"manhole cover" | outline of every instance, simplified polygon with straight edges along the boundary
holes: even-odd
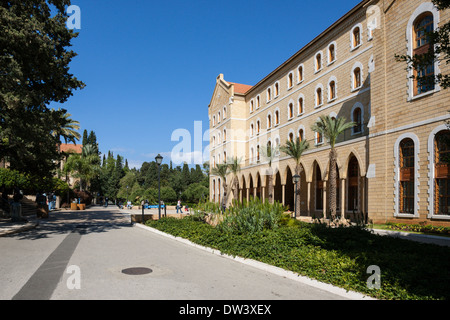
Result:
[[[153,270],[149,268],[139,267],[135,267],[133,268],[129,268],[122,270],[122,273],[129,275],[143,275],[148,274],[153,272]]]

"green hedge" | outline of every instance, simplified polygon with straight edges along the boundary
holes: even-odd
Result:
[[[425,225],[410,224],[392,223],[387,223],[386,226],[388,229],[395,230],[405,231],[416,232],[420,232],[424,233],[431,234],[445,235],[450,236],[450,227],[439,226]]]
[[[206,224],[196,215],[181,220],[166,218],[156,221],[148,221],[147,225],[176,236],[188,239],[195,243],[216,249],[226,254],[257,260],[350,290],[357,291],[381,299],[450,299],[450,248],[418,243],[411,241],[376,235],[360,228],[329,228],[322,225],[303,223],[283,218],[278,228],[242,234],[225,232]],[[381,290],[371,290],[367,288],[368,273],[367,268],[372,265],[378,265],[381,270]]]

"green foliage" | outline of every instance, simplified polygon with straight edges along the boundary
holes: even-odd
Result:
[[[184,192],[183,192],[181,197],[183,201],[190,203],[197,203],[202,200],[209,195],[209,189],[200,183],[193,183],[188,186]]]
[[[450,248],[418,243],[406,240],[376,235],[366,230],[357,227],[345,228],[331,228],[321,225],[293,221],[286,216],[282,216],[277,228],[270,229],[266,228],[260,231],[239,233],[235,232],[229,233],[204,223],[194,215],[181,220],[166,218],[159,221],[148,221],[147,225],[176,236],[188,239],[195,243],[215,249],[227,254],[260,261],[350,290],[358,291],[376,298],[397,300],[450,299],[449,275],[450,261]],[[378,265],[381,270],[381,290],[372,290],[367,287],[368,274],[366,269],[372,265]]]
[[[6,159],[11,163],[11,168],[20,172],[49,178],[53,176],[59,155],[55,147],[60,140],[60,136],[72,140],[71,134],[63,129],[69,129],[71,120],[65,115],[66,110],[52,110],[47,107],[52,102],[66,102],[75,90],[83,88],[84,84],[71,74],[69,66],[76,53],[68,49],[72,41],[77,35],[66,27],[66,18],[65,7],[70,4],[70,0],[34,1],[24,1],[15,0],[0,2],[0,44],[1,50],[0,59],[0,159]]]
[[[420,232],[429,234],[433,234],[446,235],[450,236],[450,227],[439,226],[425,225],[411,224],[391,223],[387,223],[386,225],[388,229],[395,230],[405,231],[416,232]]]
[[[238,234],[259,232],[266,229],[273,229],[277,228],[281,219],[282,215],[285,211],[284,207],[280,203],[271,204],[267,201],[263,203],[257,199],[242,203],[234,202],[232,206],[228,209],[224,215],[223,222],[219,224],[218,228],[226,233],[236,233]]]
[[[28,188],[30,185],[30,177],[17,171],[8,169],[0,168],[0,187],[3,186],[8,189],[11,189],[15,187],[24,188]]]

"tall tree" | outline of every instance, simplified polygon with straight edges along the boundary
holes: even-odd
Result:
[[[268,182],[268,194],[269,202],[272,203],[274,202],[274,196],[273,175],[273,171],[272,164],[275,159],[276,159],[278,153],[278,149],[277,147],[273,147],[271,146],[273,145],[269,144],[265,147],[267,148],[262,148],[261,152],[264,159],[268,162],[268,166],[269,166],[267,174]]]
[[[337,154],[335,146],[337,138],[346,130],[355,126],[357,124],[353,122],[347,122],[347,120],[343,117],[336,118],[324,115],[320,117],[318,121],[312,126],[312,130],[321,134],[327,139],[329,143],[331,148],[329,156],[330,159],[329,164],[329,175],[328,182],[330,186],[329,198],[330,210],[330,217],[333,222],[336,218],[337,202],[336,204],[337,182],[336,180],[337,176],[336,166],[337,160]],[[341,217],[342,219],[344,215],[342,213]]]
[[[239,201],[239,182],[238,175],[241,169],[241,164],[240,166],[241,161],[238,157],[234,157],[227,160],[227,165],[230,173],[233,174],[232,188],[234,201],[235,200]]]
[[[289,140],[288,139],[285,145],[280,147],[280,150],[286,154],[294,159],[296,163],[295,172],[296,175],[300,175],[303,169],[301,165],[301,158],[303,154],[309,147],[309,143],[305,140],[301,140],[298,138],[293,141]],[[296,212],[300,212],[300,193],[296,190],[295,194],[296,200]],[[300,187],[297,189],[300,190]]]
[[[223,199],[223,203],[226,204],[228,200],[228,188],[226,180],[226,178],[229,173],[229,169],[228,164],[225,163],[221,164],[216,164],[216,166],[211,169],[211,173],[214,175],[218,176],[222,179],[222,183],[224,191]]]
[[[8,158],[16,168],[42,176],[51,175],[54,168],[53,161],[59,158],[54,146],[58,141],[50,134],[57,129],[58,122],[53,118],[48,105],[52,102],[66,102],[75,90],[83,88],[84,84],[70,73],[69,65],[76,53],[67,49],[71,46],[71,42],[77,35],[66,27],[67,15],[64,8],[70,4],[70,0],[32,0],[28,1],[13,0],[0,2],[0,45],[2,49],[0,53],[0,159]]]
[[[76,144],[77,140],[79,140],[81,136],[78,132],[80,128],[80,124],[78,121],[71,119],[71,115],[64,110],[58,109],[58,111],[52,110],[53,113],[57,113],[57,121],[59,121],[59,126],[51,133],[54,137],[58,138],[62,137],[64,139],[65,143],[70,142]]]

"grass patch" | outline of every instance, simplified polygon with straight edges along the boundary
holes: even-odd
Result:
[[[450,296],[450,272],[450,248],[376,235],[360,228],[331,228],[321,225],[304,223],[285,219],[277,228],[248,233],[230,233],[211,226],[194,217],[190,216],[181,220],[170,218],[165,218],[158,221],[148,221],[147,225],[172,235],[188,239],[197,244],[219,250],[226,254],[252,259],[289,270],[345,289],[360,292],[379,299],[397,299],[401,300],[418,299],[447,300]],[[372,290],[367,288],[368,277],[367,268],[372,265],[378,265],[381,270],[381,290]]]

